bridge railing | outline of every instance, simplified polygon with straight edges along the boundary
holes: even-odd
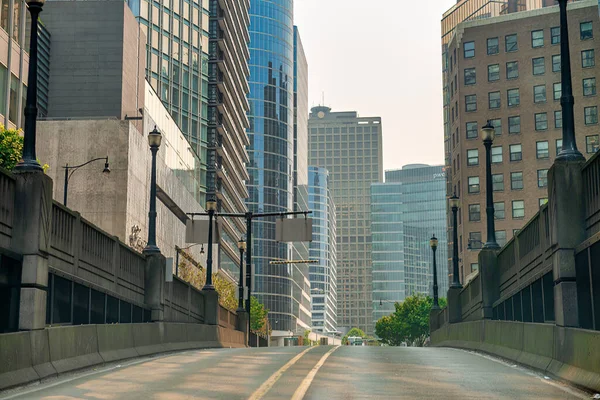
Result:
[[[479,275],[477,275],[461,290],[460,299],[462,314],[462,320],[464,321],[475,320],[480,318],[479,312],[482,307],[482,302],[481,279]]]
[[[236,329],[237,319],[237,313],[233,312],[221,305],[219,307],[219,325],[226,328],[232,329]]]
[[[12,233],[15,199],[15,181],[8,171],[0,168],[0,246],[5,247],[9,247]]]
[[[600,231],[600,152],[590,158],[583,169],[582,174],[584,186],[584,202],[586,222],[587,237],[590,237]]]

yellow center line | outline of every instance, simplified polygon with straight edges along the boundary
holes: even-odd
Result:
[[[274,373],[247,399],[250,400],[261,400],[264,396],[273,386],[286,370],[296,363],[300,358],[314,347],[310,347],[298,354],[282,367]]]
[[[334,347],[325,354],[313,368],[309,373],[295,392],[291,400],[302,400],[306,394],[314,378],[319,370],[328,358],[334,351],[341,346]]]

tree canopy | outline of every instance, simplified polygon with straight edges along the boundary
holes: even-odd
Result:
[[[378,320],[375,327],[375,331],[377,335],[383,343],[393,346],[397,346],[406,343],[409,345],[422,346],[430,333],[429,322],[429,315],[434,301],[431,297],[418,294],[406,298],[402,303],[395,303],[395,312]],[[446,307],[446,299],[439,299],[440,307]]]
[[[267,337],[270,333],[268,318],[268,314],[269,310],[266,309],[262,303],[260,303],[256,297],[252,296],[251,298],[250,307],[251,312],[250,319],[250,330],[260,336]]]
[[[347,341],[348,337],[357,337],[366,338],[367,336],[361,329],[357,328],[353,328],[342,338],[342,342],[344,345]]]
[[[0,123],[0,167],[4,168],[11,171],[21,158],[23,143],[23,138],[20,134],[20,131],[13,129],[7,129],[2,125]]]

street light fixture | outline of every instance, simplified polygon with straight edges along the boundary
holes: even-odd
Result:
[[[438,290],[437,271],[436,256],[436,252],[438,245],[438,240],[434,234],[430,240],[430,247],[432,248],[433,256],[433,295],[434,295],[433,299],[433,303],[432,310],[438,310],[440,309],[438,297]]]
[[[31,17],[31,34],[29,54],[28,80],[27,95],[24,113],[25,117],[24,128],[24,135],[22,157],[18,164],[14,167],[15,171],[28,172],[43,172],[43,169],[37,160],[36,153],[36,125],[38,109],[37,108],[37,81],[38,59],[38,18],[42,10],[45,0],[28,0],[26,1]]]
[[[243,291],[244,285],[244,253],[246,249],[246,242],[243,237],[238,242],[238,248],[240,252],[240,263],[239,267],[240,271],[239,276],[239,291],[238,308],[237,312],[239,313],[245,311],[244,306],[244,289]]]
[[[152,155],[151,175],[150,194],[149,226],[148,241],[146,246],[143,251],[144,254],[156,254],[160,253],[160,250],[156,244],[156,219],[157,215],[156,208],[156,157],[162,140],[162,136],[155,126],[153,131],[148,134],[148,141]]]
[[[72,176],[76,170],[84,166],[96,161],[104,160],[105,164],[104,168],[102,172],[105,174],[110,174],[109,160],[108,156],[104,158],[96,158],[89,161],[80,165],[74,166],[70,166],[67,164],[62,168],[65,170],[64,179],[64,184],[63,205],[67,206],[68,191],[68,187],[69,181]]]
[[[495,230],[494,212],[493,193],[491,166],[491,149],[495,136],[495,128],[488,119],[486,126],[485,124],[481,131],[483,141],[486,151],[486,204],[487,226],[487,241],[482,248],[487,249],[499,249],[500,247],[496,241]]]
[[[453,259],[452,257],[453,265],[453,280],[450,288],[462,288],[459,277],[458,244],[458,230],[457,213],[459,205],[460,200],[455,194],[449,198],[449,205],[452,211],[453,215]]]
[[[202,290],[214,291],[215,289],[213,285],[212,278],[213,245],[213,221],[215,213],[217,209],[217,202],[213,199],[207,201],[206,206],[206,210],[208,214],[209,220],[208,237],[207,262],[206,283]]]

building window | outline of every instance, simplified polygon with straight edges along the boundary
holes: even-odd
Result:
[[[507,241],[506,238],[506,231],[495,231],[496,240],[498,244],[500,247],[504,247]]]
[[[584,110],[585,120],[585,124],[588,125],[597,124],[598,122],[598,111],[597,106],[592,106],[594,107],[585,107]]]
[[[483,244],[482,239],[481,232],[470,232],[469,235],[469,245],[471,249],[481,249]]]
[[[522,131],[521,130],[520,116],[513,116],[508,118],[509,130],[509,134],[518,134]]]
[[[552,27],[551,30],[551,44],[553,45],[560,44],[560,27]]]
[[[562,87],[561,82],[559,82],[553,84],[553,97],[555,101],[560,100],[562,93]]]
[[[580,38],[581,40],[585,40],[592,39],[593,37],[593,28],[591,20],[590,22],[586,22],[580,23]]]
[[[522,190],[523,188],[523,173],[521,172],[512,172],[511,175],[511,190]]]
[[[561,70],[561,59],[560,55],[553,55],[552,58],[552,71],[555,72],[560,72]]]
[[[464,84],[467,85],[472,85],[476,84],[476,69],[474,68],[466,68],[464,71]]]
[[[512,162],[517,161],[521,161],[522,159],[522,145],[520,144],[512,144],[514,145],[510,145],[510,161]]]
[[[591,50],[585,50],[581,52],[582,64],[582,68],[587,68],[595,66],[595,54],[593,49],[589,49]]]
[[[475,44],[472,40],[471,42],[465,42],[464,45],[464,58],[473,58],[475,55]]]
[[[502,146],[491,147],[491,163],[502,163]]]
[[[539,201],[539,206],[540,208],[546,204],[548,203],[548,198],[540,198]]]
[[[499,64],[495,64],[491,65],[488,65],[488,80],[489,82],[498,81],[500,78],[500,71]]]
[[[536,155],[537,159],[545,159],[549,158],[549,145],[548,141],[538,141],[540,142],[536,142]]]
[[[517,34],[512,34],[510,35],[506,35],[505,38],[505,48],[506,52],[514,52],[518,50]]]
[[[496,119],[493,119],[489,120],[491,125],[494,127],[495,132],[495,136],[499,136],[502,135],[502,123],[500,118]]]
[[[560,110],[556,111],[554,111],[554,116],[555,128],[562,128],[562,111]]]
[[[480,192],[480,182],[479,177],[469,177],[468,180],[468,193],[471,194],[475,194]]]
[[[499,52],[499,41],[498,37],[494,38],[488,38],[487,41],[487,54],[490,55],[498,54]]]
[[[596,94],[596,79],[595,77],[593,78],[588,78],[583,80],[583,95],[586,96],[595,96]]]
[[[506,73],[507,79],[515,79],[519,77],[518,67],[518,63],[517,61],[513,61],[511,62],[507,62],[506,65]]]
[[[501,107],[501,96],[499,91],[495,92],[491,92],[488,94],[489,100],[489,109],[497,109]]]
[[[537,85],[539,86],[534,86],[534,103],[541,103],[546,102],[546,86],[544,85]]]
[[[479,165],[478,149],[471,149],[471,150],[467,150],[467,165],[470,166],[475,166]]]
[[[466,125],[466,135],[467,139],[471,139],[478,138],[478,126],[477,122],[467,122]]]
[[[466,95],[465,98],[465,108],[467,112],[477,111],[477,100],[476,95]]]
[[[547,121],[547,113],[536,113],[535,116],[535,127],[536,131],[540,131],[547,130],[548,126]]]
[[[516,200],[512,201],[512,215],[513,219],[520,219],[524,218],[525,215],[524,210],[524,201],[522,200]]]
[[[506,219],[505,218],[505,203],[503,202],[495,202],[494,205],[494,218],[498,220]]]
[[[493,176],[492,174],[493,191],[504,191],[504,175],[502,174],[494,174]]]
[[[556,155],[560,155],[559,154],[562,150],[562,139],[556,139]]]
[[[547,169],[537,170],[538,182],[538,186],[539,188],[543,188],[547,187],[548,183],[547,177],[548,171]]]
[[[599,147],[599,135],[589,135],[591,136],[586,136],[586,151],[588,154],[592,154],[597,152]]]
[[[532,47],[534,48],[543,47],[544,45],[544,31],[542,30],[537,30],[531,32]]]
[[[545,61],[544,57],[538,57],[540,58],[535,58],[532,60],[533,70],[533,75],[543,75],[545,72]]]
[[[481,213],[480,204],[470,204],[469,207],[469,221],[472,222],[480,221],[481,217]]]
[[[514,89],[510,89],[507,91],[508,103],[508,107],[512,107],[520,105],[520,93],[518,88]]]
[[[471,263],[470,265],[471,269],[471,273],[472,273],[478,270],[479,268],[479,267],[478,263]]]

